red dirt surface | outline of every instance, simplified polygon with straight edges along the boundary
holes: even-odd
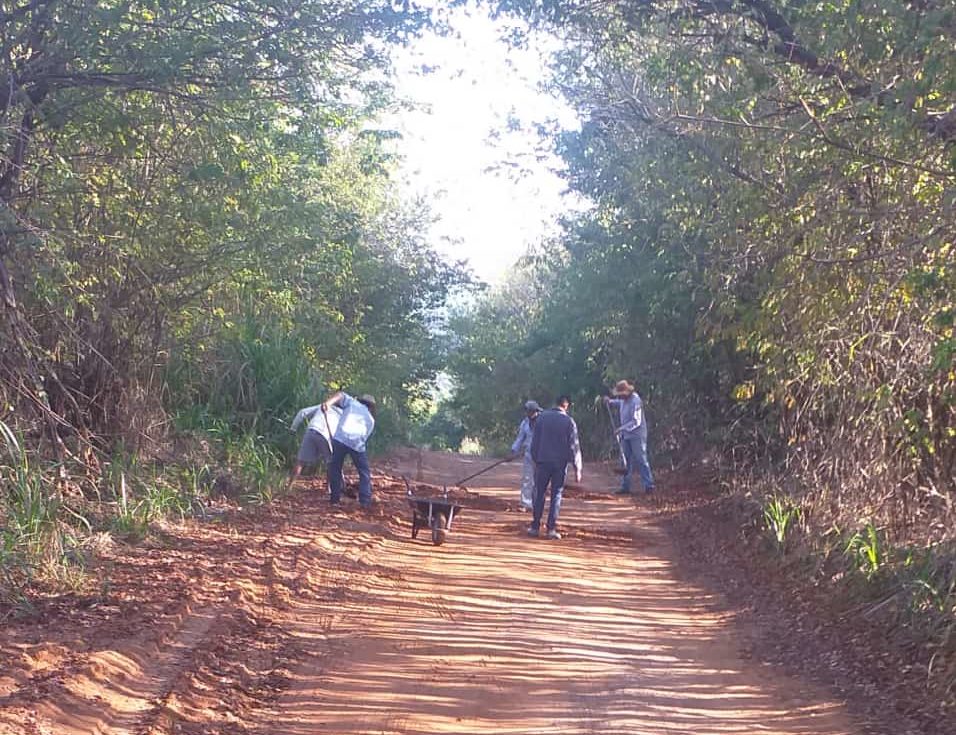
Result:
[[[376,507],[364,513],[351,501],[340,509],[329,508],[321,483],[307,483],[263,513],[232,513],[167,529],[136,548],[118,544],[104,550],[97,571],[103,583],[97,595],[46,600],[33,620],[6,619],[0,653],[0,734],[25,735],[221,733],[268,735],[318,733],[412,735],[443,733],[555,733],[845,735],[866,731],[830,691],[741,654],[741,635],[723,596],[680,577],[675,568],[675,542],[661,529],[651,508],[610,494],[616,479],[599,467],[586,469],[585,487],[566,493],[560,526],[566,537],[556,542],[524,536],[528,515],[517,511],[518,464],[504,465],[451,494],[465,507],[443,547],[433,547],[424,533],[413,542],[401,474],[410,476],[424,492],[477,470],[487,460],[450,454],[406,452],[380,464],[375,480]]]

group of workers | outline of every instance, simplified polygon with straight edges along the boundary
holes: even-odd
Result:
[[[520,424],[517,436],[511,448],[512,455],[524,457],[520,496],[521,507],[532,512],[532,520],[527,532],[530,536],[539,537],[543,511],[549,488],[551,499],[546,527],[548,539],[561,539],[557,526],[568,465],[573,466],[578,484],[582,480],[582,465],[577,426],[568,413],[571,403],[569,397],[561,396],[551,410],[543,411],[536,401],[528,401],[525,405],[526,416]],[[599,399],[619,412],[619,424],[615,429],[615,438],[619,444],[624,472],[618,494],[631,494],[635,469],[640,476],[645,493],[654,492],[654,480],[647,453],[647,427],[641,399],[632,383],[622,379],[615,384],[613,397],[603,396]]]
[[[527,534],[538,538],[549,489],[551,499],[546,525],[547,538],[561,539],[557,524],[569,465],[573,468],[577,484],[581,482],[583,470],[577,426],[568,413],[571,403],[569,396],[561,396],[550,410],[543,410],[536,401],[528,401],[524,407],[526,413],[511,449],[513,459],[523,455],[524,460],[520,491],[520,507],[533,513]],[[304,422],[309,422],[289,482],[299,477],[304,466],[313,466],[326,459],[330,502],[335,505],[340,502],[344,487],[343,467],[346,458],[350,456],[359,476],[359,504],[368,509],[372,502],[371,474],[366,447],[375,425],[376,403],[372,396],[366,394],[356,398],[338,390],[322,403],[300,410],[289,427],[293,432]],[[632,383],[621,379],[615,385],[612,396],[602,396],[600,400],[619,411],[619,423],[614,430],[625,468],[618,494],[631,494],[634,471],[640,476],[645,493],[654,492],[654,480],[647,453],[647,427],[641,399]]]

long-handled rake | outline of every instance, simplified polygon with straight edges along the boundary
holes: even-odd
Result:
[[[620,465],[614,469],[615,474],[624,475],[627,473],[627,462],[620,436],[617,431],[611,408],[609,402],[604,402],[609,419],[612,434],[619,451],[619,455]]]

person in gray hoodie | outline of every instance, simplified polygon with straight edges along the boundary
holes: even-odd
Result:
[[[568,464],[574,464],[577,483],[582,479],[582,464],[577,427],[574,421],[567,413],[571,403],[569,396],[560,396],[556,402],[555,408],[540,413],[534,427],[531,446],[531,455],[535,465],[535,490],[532,522],[527,532],[529,536],[538,537],[548,488],[551,487],[551,500],[547,524],[548,539],[561,539],[556,527],[559,514]]]

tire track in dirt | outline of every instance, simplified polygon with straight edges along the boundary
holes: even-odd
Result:
[[[5,720],[20,710],[38,733],[74,734],[99,733],[114,735],[139,735],[155,717],[172,684],[186,666],[192,653],[201,646],[220,616],[220,611],[213,606],[201,607],[188,600],[178,611],[169,615],[158,626],[144,630],[110,649],[97,651],[83,658],[74,655],[57,670],[47,675],[38,691],[42,696],[29,703],[20,704],[3,712]]]
[[[175,733],[246,733],[251,711],[262,712],[288,684],[290,668],[305,656],[327,656],[331,649],[322,646],[305,652],[283,624],[283,616],[294,610],[296,599],[311,599],[332,605],[341,594],[344,562],[341,554],[329,552],[327,535],[316,535],[327,519],[306,512],[293,523],[288,524],[262,540],[256,555],[261,558],[261,587],[248,589],[238,585],[232,598],[255,608],[262,616],[273,616],[265,622],[253,620],[252,628],[239,635],[224,636],[225,643],[208,650],[197,652],[204,663],[180,676],[181,684],[175,687],[162,717],[147,731],[149,735],[171,735]],[[331,628],[332,614],[321,620],[322,627]],[[261,642],[270,635],[273,645],[264,647]]]
[[[381,523],[351,520],[343,512],[336,512],[333,528],[297,546],[287,572],[295,577],[297,594],[288,609],[286,619],[290,622],[290,636],[294,641],[294,668],[299,671],[308,670],[311,677],[321,679],[328,666],[345,656],[349,648],[347,641],[353,634],[343,609],[352,591],[356,578],[363,577],[386,576],[393,582],[401,582],[401,574],[371,561],[389,533]],[[264,704],[255,721],[265,724],[254,727],[250,732],[274,733],[283,715],[277,701]],[[403,719],[400,715],[392,715],[389,727],[399,726]],[[309,620],[306,628],[295,624],[303,618]]]
[[[258,576],[233,580],[228,593],[229,611],[220,617],[224,623],[216,633],[195,647],[190,665],[179,671],[153,713],[139,728],[146,735],[168,735],[187,733],[239,733],[244,731],[243,719],[249,711],[259,709],[263,701],[275,696],[286,685],[288,673],[284,668],[291,660],[292,652],[288,635],[276,621],[276,616],[289,607],[289,600],[294,592],[295,580],[282,570],[282,560],[290,551],[280,546],[275,537],[266,536],[257,546],[245,550],[258,572]]]
[[[290,571],[302,546],[312,541],[319,521],[300,539],[275,531],[253,535],[235,558],[210,556],[211,573],[197,572],[196,583],[178,602],[170,602],[164,615],[156,617],[146,610],[116,630],[133,629],[130,635],[109,636],[109,630],[95,627],[97,643],[88,647],[77,641],[36,647],[35,659],[47,654],[51,665],[38,667],[30,660],[32,648],[26,647],[20,655],[28,661],[23,673],[10,678],[12,685],[0,700],[0,735],[29,733],[137,735],[167,735],[173,733],[241,733],[247,712],[258,709],[285,686],[291,646],[288,634],[277,622],[299,584]]]

